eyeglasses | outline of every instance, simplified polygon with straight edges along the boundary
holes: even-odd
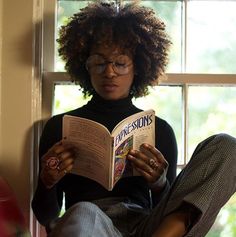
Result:
[[[112,64],[112,68],[114,72],[120,75],[124,75],[129,73],[130,71],[130,66],[133,64],[131,58],[126,55],[120,55],[116,57],[111,61],[109,61],[105,59],[100,55],[94,54],[96,55],[92,55],[87,59],[86,64],[86,68],[90,73],[95,74],[100,74],[104,72],[107,66],[107,64]]]

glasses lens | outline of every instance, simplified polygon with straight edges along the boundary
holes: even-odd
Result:
[[[126,55],[120,55],[115,58],[111,61],[106,61],[102,56],[98,55],[91,55],[87,60],[86,64],[86,68],[90,73],[99,74],[103,73],[104,72],[107,65],[107,64],[112,63],[112,67],[115,73],[122,75],[130,73],[129,72],[129,67],[132,63],[132,60]]]
[[[99,74],[103,72],[104,71],[106,66],[106,62],[104,58],[98,55],[94,55],[90,56],[87,60],[86,65],[86,69],[91,73]]]
[[[129,67],[132,63],[131,59],[126,55],[119,55],[119,56],[115,58],[113,65],[113,68],[115,72],[122,75],[130,73],[129,72]]]

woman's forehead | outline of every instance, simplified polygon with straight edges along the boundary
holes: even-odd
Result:
[[[95,44],[91,49],[90,54],[98,54],[106,56],[110,56],[115,55],[125,54],[131,56],[131,54],[129,50],[127,49],[125,49],[120,46],[116,44]]]

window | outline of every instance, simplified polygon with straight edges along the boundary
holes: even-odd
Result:
[[[214,133],[226,132],[236,136],[236,128],[232,124],[233,118],[236,118],[236,114],[233,107],[234,93],[236,84],[236,68],[233,63],[236,53],[234,45],[236,34],[232,27],[236,19],[234,12],[236,5],[236,1],[141,1],[142,4],[153,8],[156,13],[163,19],[173,43],[170,53],[170,60],[167,72],[167,76],[160,85],[152,89],[151,93],[148,97],[139,99],[134,103],[142,108],[146,108],[147,101],[151,100],[155,102],[155,108],[157,115],[166,119],[173,127],[177,137],[179,148],[179,163],[180,167],[184,166],[189,159],[194,147],[204,138]],[[87,1],[62,0],[54,1],[50,1],[45,0],[50,6],[46,10],[54,17],[45,17],[45,26],[52,26],[49,30],[50,34],[46,34],[44,53],[44,92],[46,96],[44,107],[45,117],[50,116],[51,112],[57,113],[77,107],[85,102],[79,92],[77,87],[70,85],[68,76],[64,70],[64,65],[57,55],[57,45],[55,41],[59,27],[67,22],[69,17],[87,4]],[[204,124],[212,120],[212,114],[220,114],[221,120],[218,115],[214,122],[215,126],[210,129],[198,129],[200,125]],[[58,92],[61,95],[67,93],[71,95],[66,100],[71,102],[66,106],[63,102],[62,96],[58,96]],[[230,116],[229,113],[222,113],[218,106],[218,102],[224,107],[231,111]],[[49,102],[50,98],[53,98],[55,109]],[[55,97],[53,96],[51,87],[55,87]],[[197,109],[197,104],[201,106]],[[214,5],[214,11],[211,10]],[[200,109],[204,104],[204,108]],[[172,108],[176,108],[173,112]],[[215,98],[211,100],[208,98]]]
[[[168,121],[174,129],[177,137],[179,151],[178,164],[180,169],[185,166],[197,144],[206,137],[216,133],[223,132],[236,136],[236,111],[235,107],[236,101],[236,69],[235,65],[236,51],[236,33],[235,29],[236,21],[236,1],[215,1],[209,0],[201,1],[193,0],[173,1],[154,1],[140,1],[143,5],[152,7],[155,11],[164,21],[173,43],[170,55],[170,60],[166,76],[159,86],[152,88],[149,97],[137,99],[134,103],[141,108],[146,108],[151,104],[156,111],[158,116],[162,117]],[[43,80],[43,114],[45,119],[51,115],[80,106],[84,101],[78,87],[69,82],[69,77],[63,69],[63,63],[58,57],[56,50],[57,46],[55,41],[58,28],[67,21],[70,16],[88,3],[87,1],[63,0],[45,0],[44,19],[44,52],[43,67],[44,71]],[[229,203],[219,217],[218,226],[224,225],[221,219],[222,215],[230,215],[233,210]],[[233,229],[228,221],[229,232],[225,235],[226,229],[222,230],[223,236],[233,236]],[[208,236],[220,236],[214,233],[214,228]]]

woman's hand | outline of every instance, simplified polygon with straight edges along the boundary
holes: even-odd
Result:
[[[165,159],[161,152],[154,147],[148,144],[145,143],[140,146],[140,151],[136,150],[130,150],[129,155],[128,153],[127,159],[131,161],[133,166],[147,181],[152,189],[161,190],[159,189],[163,188],[166,182],[166,176],[168,168],[168,163]]]
[[[42,181],[47,188],[51,188],[52,187],[63,177],[72,169],[75,157],[75,147],[69,144],[65,144],[60,141],[51,147],[47,153],[42,157],[41,162],[41,170],[40,177]]]

